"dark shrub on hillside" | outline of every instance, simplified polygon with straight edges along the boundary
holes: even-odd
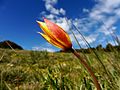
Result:
[[[108,43],[106,46],[106,51],[110,52],[114,50],[114,46],[111,45],[113,44]]]
[[[96,49],[100,51],[103,49],[101,44],[97,46]]]
[[[23,48],[20,46],[18,44],[14,43],[15,42],[9,41],[9,40],[5,40],[5,41],[0,42],[0,48],[4,48],[4,49],[11,49],[11,47],[14,49],[19,49],[19,50],[23,50]],[[10,47],[10,46],[12,46]]]

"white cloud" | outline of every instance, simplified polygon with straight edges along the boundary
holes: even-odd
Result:
[[[87,36],[84,36],[84,37],[89,44],[91,44],[95,42],[98,36],[98,34],[91,34]],[[86,43],[82,36],[76,31],[74,31],[74,33],[80,45],[85,48],[86,47]],[[78,47],[77,43],[78,44],[76,41],[76,40],[73,35],[72,33],[69,35],[73,44],[73,48],[74,47],[77,45]]]
[[[38,51],[42,51],[55,52],[60,49],[53,48],[53,47],[54,46],[47,42],[41,45],[32,47],[32,50]]]
[[[45,7],[47,11],[49,11],[50,14],[46,14],[46,12],[45,11],[41,12],[41,13],[40,17],[42,15],[52,21],[60,26],[65,30],[68,31],[69,29],[69,27],[67,23],[66,22],[65,17],[60,17],[60,15],[65,15],[66,13],[66,12],[63,8],[57,9],[53,6],[56,4],[57,4],[58,0],[42,0],[45,1]]]
[[[89,11],[89,9],[83,8],[83,12],[88,13]]]
[[[117,9],[119,12],[120,8],[120,0],[98,0],[98,4],[96,4],[94,8],[93,7],[91,14],[90,12],[90,17],[94,19],[100,20],[108,17],[105,16],[111,15],[114,14],[115,15],[118,13],[114,11]],[[108,15],[106,15],[106,14],[107,14]]]
[[[98,34],[93,34],[95,35],[91,34],[89,36],[85,36],[85,40],[86,39],[88,43],[93,43],[95,40],[96,42],[96,40],[98,36]]]
[[[102,26],[98,29],[98,32],[101,32],[105,34],[106,35],[110,35],[111,31],[113,28],[113,27],[117,20],[117,18],[113,17],[109,17],[108,20],[104,21]],[[104,24],[104,22],[105,22],[105,23]]]
[[[106,9],[110,9],[114,8],[119,7],[120,3],[120,0],[100,0],[101,3],[105,5]]]
[[[57,51],[53,49],[48,47],[49,48],[44,47],[36,46],[31,48],[33,49],[31,50],[40,51],[46,51],[50,52],[54,52]]]
[[[66,13],[66,11],[62,8],[58,8],[60,9],[55,8],[55,6],[58,2],[58,0],[42,0],[45,1],[45,5],[46,9],[49,13],[48,15],[46,12],[42,12],[41,14],[44,14],[45,17],[51,20],[56,23],[69,33],[72,41],[75,45],[75,40],[70,30],[72,26],[72,23],[77,27],[84,36],[89,43],[94,43],[96,40],[98,43],[98,44],[102,43],[106,40],[105,38],[110,35],[110,30],[113,30],[113,27],[117,27],[113,25],[120,19],[120,0],[96,0],[97,3],[96,4],[91,10],[89,9],[83,8],[83,12],[88,13],[88,16],[85,18],[81,18],[77,17],[74,19],[68,19],[68,23],[66,22],[66,18],[64,16]],[[72,28],[78,40],[81,45],[85,46],[85,42],[81,39],[80,33],[79,35],[77,31]],[[98,39],[101,35],[99,34],[105,34],[101,36],[105,37],[101,40],[100,38],[98,41]],[[61,16],[62,14],[63,16]],[[87,37],[86,35],[87,33]]]
[[[89,11],[89,15],[88,19],[90,19],[93,26],[96,25],[98,25],[97,29],[96,27],[96,32],[100,34],[101,33],[105,35],[103,36],[107,38],[112,32],[111,29],[112,31],[114,26],[115,27],[114,25],[120,20],[120,0],[96,0],[97,2],[97,3],[93,8],[93,10],[92,8],[90,13]],[[99,25],[96,23],[92,23],[95,21],[96,21],[100,24]],[[101,40],[97,40],[100,41],[101,43]]]
[[[90,10],[86,10],[88,9],[83,8],[83,12],[87,12],[88,13],[88,17],[84,18],[77,18],[73,20],[72,20],[76,27],[80,28],[79,29],[82,33],[82,34],[86,35],[83,33],[86,33],[91,34],[87,36],[89,37],[84,36],[89,43],[93,43],[95,41],[101,43],[101,40],[102,42],[103,44],[103,40],[102,40],[99,39],[98,41],[98,37],[102,36],[99,34],[104,34],[104,36],[102,35],[103,37],[108,38],[110,37],[108,36],[112,33],[113,27],[117,27],[115,26],[114,26],[118,21],[119,19],[120,21],[120,0],[96,0],[97,2],[97,4]],[[106,40],[105,38],[104,40]]]
[[[66,13],[66,11],[62,8],[61,7],[59,12],[63,15],[67,14]]]
[[[65,15],[66,13],[66,12],[63,8],[57,9],[53,6],[56,4],[57,4],[58,0],[42,0],[45,1],[45,6],[46,10],[50,12],[52,14],[59,15],[62,14],[60,15]]]
[[[53,5],[57,3],[59,1],[57,0],[42,0],[45,1],[47,3],[49,3]]]
[[[70,21],[71,20],[67,20],[66,22],[66,17],[60,17],[56,15],[52,14],[50,14],[46,15],[48,14],[44,15],[45,17],[55,23],[61,27],[66,31],[69,32],[71,26]]]
[[[57,17],[55,15],[51,14],[47,15],[45,15],[45,17],[51,20],[53,20]]]
[[[120,35],[117,36],[117,37],[120,42]]]
[[[70,31],[71,23],[70,25],[70,20],[67,20],[67,22],[65,17],[61,17],[61,18],[56,19],[55,23],[62,27],[65,31],[69,32]]]

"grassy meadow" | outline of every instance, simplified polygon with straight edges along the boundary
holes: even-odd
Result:
[[[80,63],[78,59],[71,53],[67,53],[61,52],[52,53],[45,51],[35,51],[15,50],[15,51],[7,49],[0,49],[0,90],[96,90],[96,89],[90,75]],[[110,52],[106,52],[102,50],[97,51],[96,49],[94,54],[94,52],[84,54],[80,53],[85,59],[86,57],[86,62],[91,66],[101,86],[102,90],[120,90],[120,51],[114,50]]]

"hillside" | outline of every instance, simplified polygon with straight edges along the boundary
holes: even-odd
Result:
[[[3,41],[1,41],[0,44],[0,48],[9,49],[11,49],[11,46],[14,50],[15,49],[23,50],[23,48],[19,45],[11,41],[7,40]]]
[[[16,50],[16,52],[12,51],[13,50],[0,49],[0,71],[1,75],[0,80],[1,80],[0,87],[3,90],[8,90],[8,88],[12,90],[38,90],[54,90],[58,89],[63,90],[86,90],[94,90],[95,88],[90,75],[89,75],[85,69],[80,63],[78,59],[71,53],[63,53],[65,52],[57,53],[49,53],[45,51],[30,51],[20,50]],[[120,52],[115,50],[114,50],[110,52],[101,51],[96,50],[96,55],[92,52],[88,54],[79,53],[87,59],[87,62],[91,67],[99,81],[102,88],[102,90],[119,90],[120,88],[120,67]],[[101,62],[99,60],[100,58]]]

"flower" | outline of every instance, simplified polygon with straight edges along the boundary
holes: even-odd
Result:
[[[45,22],[43,22],[37,21],[37,22],[44,33],[39,32],[37,33],[41,34],[44,39],[45,39],[51,44],[55,46],[64,50],[71,49],[72,48],[72,44],[69,36],[61,27],[56,24],[45,18],[44,19]]]

